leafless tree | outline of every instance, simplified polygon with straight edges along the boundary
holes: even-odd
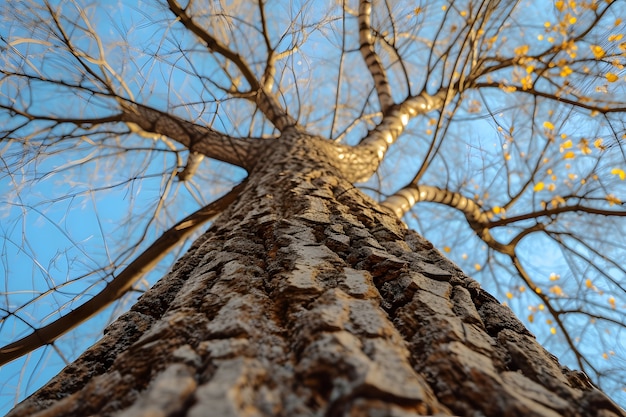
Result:
[[[210,411],[222,415],[407,415],[435,413],[463,415],[624,415],[586,376],[624,404],[626,276],[626,154],[625,1],[545,2],[454,0],[419,2],[182,2],[163,0],[159,4],[11,1],[2,4],[0,106],[4,192],[1,327],[0,363],[6,364],[39,349],[59,356],[70,365],[58,376],[14,410],[11,415],[108,415],[123,409],[122,415],[203,415]],[[106,328],[104,338],[78,358],[66,349],[81,333],[60,337],[121,299],[146,292],[129,310]],[[483,288],[412,230],[416,229],[481,283]],[[540,347],[525,325],[567,365],[585,372],[570,371]],[[38,227],[64,240],[58,244],[29,234]],[[93,217],[93,227],[80,223],[83,216]],[[526,324],[519,322],[506,306],[511,306]]]

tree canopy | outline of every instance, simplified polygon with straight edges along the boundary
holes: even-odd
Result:
[[[4,346],[67,314],[102,290],[153,245],[151,256],[173,246],[194,227],[221,210],[226,200],[210,203],[242,180],[260,148],[291,124],[345,147],[347,156],[355,149],[371,149],[372,158],[356,161],[352,181],[406,221],[512,308],[545,345],[565,363],[582,370],[625,405],[626,329],[626,130],[626,1],[507,1],[447,0],[422,2],[312,1],[154,2],[8,1],[1,5],[0,156],[2,163],[2,280],[0,310],[0,344]],[[32,370],[73,359],[83,348],[89,328],[83,328],[4,368],[2,396],[21,396],[46,381]],[[132,286],[131,298],[155,281],[186,246],[180,245],[148,274],[117,291],[115,299]],[[154,246],[163,232],[169,241]]]

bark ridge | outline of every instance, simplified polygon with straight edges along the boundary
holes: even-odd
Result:
[[[9,416],[74,416],[79,415],[136,416],[384,416],[453,415],[472,416],[613,416],[626,415],[581,374],[564,368],[535,339],[513,314],[418,235],[342,178],[326,142],[306,136],[288,141],[270,151],[252,173],[243,193],[162,279],[128,312],[108,328],[104,338],[47,385],[11,412]]]

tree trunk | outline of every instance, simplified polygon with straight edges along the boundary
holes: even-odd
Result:
[[[90,415],[149,416],[407,416],[435,414],[473,416],[613,416],[625,414],[587,381],[585,375],[562,368],[535,340],[514,315],[425,241],[345,180],[330,144],[320,139],[293,134],[274,143],[250,175],[247,186],[238,199],[151,290],[105,331],[104,337],[52,381],[13,410],[9,416],[85,416]]]

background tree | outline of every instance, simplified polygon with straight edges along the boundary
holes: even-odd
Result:
[[[3,263],[4,271],[2,337],[6,344],[32,333],[32,337],[0,351],[5,362],[40,345],[50,345],[39,357],[45,362],[52,352],[70,362],[83,348],[67,351],[82,335],[55,342],[62,332],[132,289],[141,292],[178,258],[181,248],[155,268],[156,259],[233,202],[246,185],[229,190],[258,165],[261,153],[292,127],[329,139],[345,161],[342,175],[422,233],[510,306],[564,363],[582,369],[623,404],[625,269],[624,268],[625,129],[626,93],[623,82],[625,1],[526,3],[511,1],[461,1],[381,3],[355,2],[335,6],[311,2],[280,4],[167,3],[135,7],[125,4],[91,6],[78,2],[13,4],[10,0],[2,6],[2,68],[1,97],[5,195]],[[4,390],[23,391],[24,374],[2,367],[8,383]],[[49,238],[42,247],[30,233],[52,231],[63,241],[50,252]],[[90,227],[74,219],[87,211],[94,222]],[[24,259],[30,259],[31,271],[23,269]],[[152,269],[151,279],[140,281]]]

